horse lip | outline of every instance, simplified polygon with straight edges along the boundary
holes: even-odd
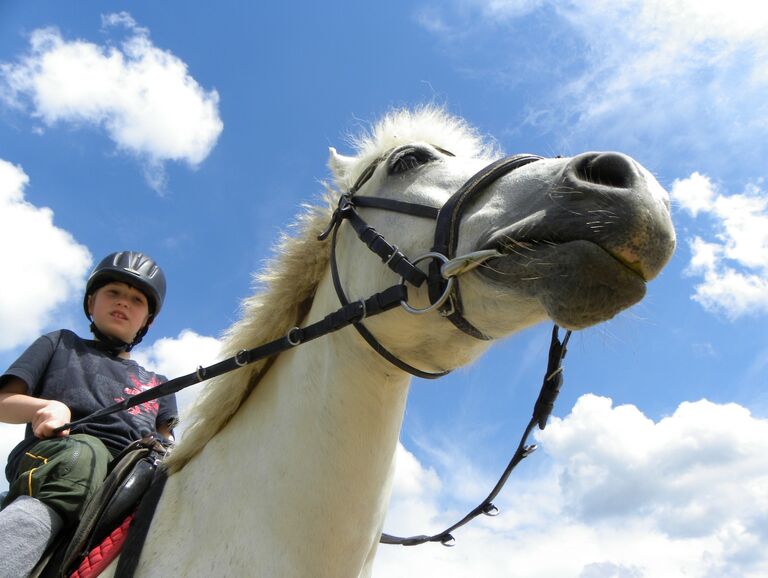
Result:
[[[622,265],[641,278],[645,283],[649,280],[644,271],[641,264],[637,261],[631,262],[623,258],[619,255],[603,247],[600,247],[607,253],[616,260]]]
[[[494,249],[503,255],[499,258],[516,253],[515,247],[528,250],[544,245],[551,247],[581,240],[589,242],[599,247],[632,273],[641,278],[646,283],[649,279],[640,261],[631,261],[623,257],[620,252],[610,249],[592,239],[573,237],[562,238],[556,234],[543,235],[534,229],[542,223],[547,211],[541,210],[526,217],[491,234],[487,241],[480,244],[480,249],[487,250]]]
[[[567,243],[582,240],[591,243],[603,250],[606,254],[613,258],[618,264],[625,268],[645,282],[649,281],[642,268],[641,264],[637,262],[630,262],[623,258],[619,255],[592,241],[587,239],[573,239],[568,241],[562,241],[558,242],[547,240],[546,244],[551,247],[567,244]],[[520,239],[510,239],[508,243],[494,246],[488,245],[484,245],[485,249],[494,248],[502,255],[488,260],[489,263],[497,259],[501,259],[514,253],[509,249],[510,245],[518,245],[522,247],[529,247],[534,244],[540,244],[542,241],[536,241]]]

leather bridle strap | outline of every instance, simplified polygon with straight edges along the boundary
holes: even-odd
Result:
[[[354,206],[363,207],[376,208],[398,212],[404,214],[436,220],[438,216],[440,209],[435,207],[414,203],[400,201],[392,199],[355,195],[353,199]]]
[[[454,193],[440,209],[438,214],[432,251],[443,255],[450,259],[456,256],[459,234],[459,228],[465,209],[478,193],[482,191],[499,178],[518,168],[542,159],[539,155],[519,154],[503,158],[489,165],[470,178],[459,190]],[[463,316],[463,306],[460,295],[459,285],[456,283],[453,294],[440,309],[441,314],[451,321],[457,328],[478,339],[487,340],[492,339],[475,327]],[[444,291],[447,282],[441,273],[440,263],[434,261],[430,264],[428,281],[430,299],[434,302]]]
[[[382,262],[394,272],[416,287],[420,287],[426,279],[426,274],[409,261],[401,251],[395,245],[391,244],[379,233],[362,219],[355,208],[351,195],[341,195],[337,209],[334,212],[329,226],[322,234],[318,236],[318,240],[325,240],[331,231],[336,231],[343,220],[349,221],[359,239],[365,243],[369,249],[381,258]],[[416,206],[409,203],[397,203],[402,205]],[[334,259],[334,253],[332,249],[332,259]]]
[[[353,323],[354,327],[367,343],[380,355],[392,364],[400,369],[417,377],[428,379],[436,379],[450,373],[450,370],[431,372],[419,369],[398,358],[383,346],[373,335],[361,321]],[[339,300],[344,307],[349,304],[348,300],[341,283],[336,256],[337,235],[341,220],[338,220],[333,226],[331,244],[330,265],[333,284]],[[426,276],[412,264],[410,265],[423,275],[422,283]]]

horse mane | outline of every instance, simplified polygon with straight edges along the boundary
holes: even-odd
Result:
[[[343,174],[335,174],[336,189],[327,183],[319,205],[306,205],[292,228],[298,232],[293,236],[283,233],[274,249],[274,256],[261,273],[254,276],[256,293],[242,302],[240,319],[225,332],[221,358],[233,357],[237,352],[283,337],[293,326],[299,326],[308,312],[317,287],[328,267],[330,256],[330,242],[316,239],[329,222],[339,194],[337,190],[348,190],[369,164],[392,148],[415,142],[424,142],[449,150],[456,156],[488,158],[498,156],[496,144],[485,140],[463,120],[450,115],[440,107],[427,106],[412,110],[395,110],[386,115],[371,129],[349,139],[351,146],[357,151],[353,161]],[[180,470],[215,435],[225,426],[269,369],[270,360],[262,360],[211,380],[201,392],[185,419],[187,424],[181,440],[164,462],[170,473]]]

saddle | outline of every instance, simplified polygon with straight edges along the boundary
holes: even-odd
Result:
[[[130,524],[128,517],[132,515],[154,478],[158,466],[168,449],[155,436],[148,436],[131,444],[113,460],[110,471],[102,484],[84,507],[78,524],[73,531],[64,531],[53,544],[30,576],[34,578],[61,578],[74,574],[80,576],[80,564],[92,549],[98,547],[108,538],[115,540],[116,533],[124,533]],[[84,567],[92,568],[85,562]]]

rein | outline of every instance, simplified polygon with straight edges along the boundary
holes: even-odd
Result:
[[[563,384],[563,369],[561,365],[567,351],[566,347],[572,331],[567,330],[562,341],[559,340],[559,327],[554,325],[548,357],[548,365],[540,392],[534,407],[532,417],[528,424],[510,461],[495,486],[484,500],[457,522],[442,531],[432,535],[416,535],[408,537],[400,537],[382,533],[380,542],[384,544],[415,546],[430,542],[439,542],[448,548],[456,544],[452,532],[468,523],[482,514],[492,517],[498,515],[499,509],[493,503],[517,465],[537,449],[535,444],[527,445],[527,440],[536,425],[543,431],[554,407],[555,401]]]
[[[248,350],[241,350],[235,355],[222,361],[207,367],[200,366],[195,372],[175,378],[153,388],[134,395],[82,418],[66,424],[55,429],[54,434],[90,421],[95,420],[161,397],[172,394],[203,381],[216,377],[265,358],[273,356],[298,345],[339,330],[358,320],[374,316],[396,307],[407,298],[407,286],[399,283],[366,299],[347,304],[319,321],[302,328],[294,327],[283,337]]]
[[[330,263],[333,283],[342,307],[304,328],[294,327],[283,337],[248,350],[242,350],[230,358],[179,377],[55,429],[56,433],[176,392],[190,386],[234,370],[352,325],[373,349],[398,368],[418,377],[433,379],[447,375],[451,370],[429,372],[409,365],[383,347],[363,324],[363,320],[400,306],[411,314],[422,314],[437,310],[460,330],[477,339],[492,339],[464,318],[458,282],[460,275],[501,254],[494,250],[483,250],[456,257],[459,227],[464,210],[473,197],[503,175],[542,158],[534,155],[516,155],[494,162],[471,178],[440,208],[395,200],[354,195],[372,176],[387,153],[369,165],[348,193],[343,194],[327,228],[317,239],[322,241],[332,234]],[[509,463],[496,484],[486,498],[459,521],[437,534],[400,537],[382,533],[380,543],[411,546],[433,541],[451,547],[455,541],[451,533],[481,514],[495,516],[500,511],[493,503],[516,466],[537,448],[526,443],[535,426],[544,430],[563,382],[562,364],[571,332],[567,330],[561,342],[557,324],[553,328],[544,379],[529,422]],[[349,222],[358,236],[400,279],[398,283],[366,299],[350,302],[342,289],[336,258],[337,232],[344,220]],[[436,220],[435,239],[432,251],[411,260],[360,217],[356,207],[380,209]],[[409,305],[406,282],[418,288],[427,281],[431,305],[420,310]],[[431,259],[428,275],[415,264]],[[451,156],[450,152],[437,149]]]

